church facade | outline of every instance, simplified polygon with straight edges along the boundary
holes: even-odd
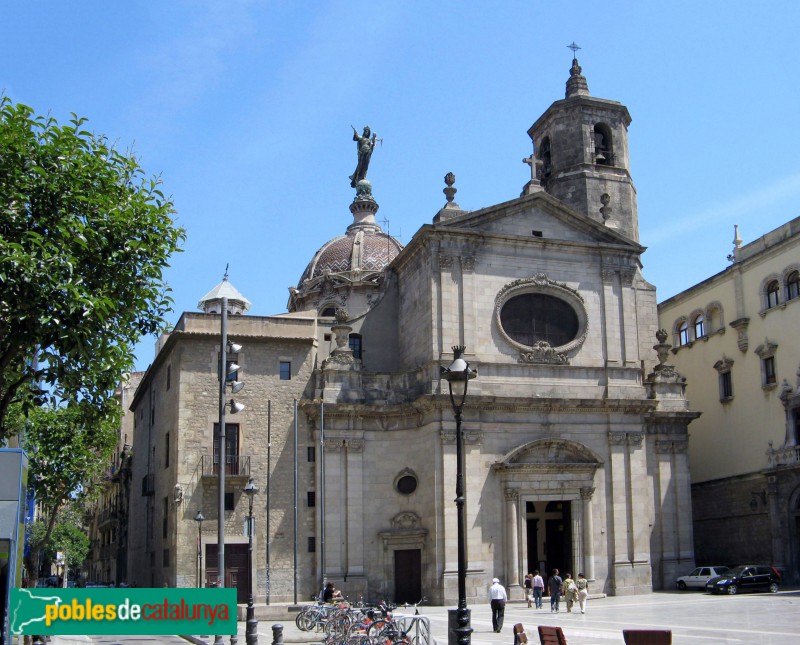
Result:
[[[623,595],[672,587],[675,577],[694,566],[687,427],[695,417],[684,396],[685,381],[667,361],[669,345],[658,329],[655,288],[642,277],[635,189],[629,171],[627,136],[630,117],[622,103],[592,97],[577,61],[573,60],[565,98],[554,102],[528,131],[536,152],[528,160],[532,176],[519,197],[477,211],[465,212],[455,202],[454,176],[445,177],[447,204],[403,247],[374,222],[378,206],[363,164],[346,233],[320,247],[290,295],[286,314],[268,317],[245,316],[248,303],[226,280],[200,302],[203,313],[183,315],[143,379],[131,409],[137,420],[133,469],[151,493],[133,498],[131,515],[150,527],[130,556],[129,570],[149,575],[152,582],[191,586],[215,577],[216,522],[213,444],[221,294],[226,291],[230,309],[229,337],[244,346],[235,357],[246,387],[237,397],[245,406],[226,435],[235,436],[230,505],[226,499],[226,568],[247,540],[243,486],[251,477],[259,484],[253,561],[225,576],[231,586],[252,586],[256,600],[287,601],[316,592],[323,579],[334,580],[347,596],[453,604],[457,598],[456,423],[441,367],[449,365],[458,346],[479,376],[470,383],[464,406],[467,597],[484,601],[491,578],[500,577],[513,598],[521,598],[524,574],[531,570],[585,573],[594,591]],[[203,526],[192,520],[199,508],[207,521]]]

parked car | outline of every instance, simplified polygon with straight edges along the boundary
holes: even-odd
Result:
[[[676,584],[678,589],[683,590],[692,588],[699,589],[704,589],[707,583],[710,579],[730,572],[730,568],[726,566],[707,566],[703,567],[698,567],[689,574],[681,577],[677,578]]]
[[[768,591],[775,593],[779,590],[781,578],[780,574],[774,567],[765,565],[740,565],[723,575],[710,579],[705,586],[706,590],[712,593],[727,593],[732,595],[739,592],[754,591]]]

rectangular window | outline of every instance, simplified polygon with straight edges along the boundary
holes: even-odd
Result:
[[[727,400],[733,398],[732,379],[731,372],[725,372],[719,374],[720,398],[722,400]]]
[[[162,566],[166,568],[170,566],[170,550],[168,549],[164,549],[162,555]]]
[[[162,512],[163,510],[162,523],[162,538],[168,538],[168,529],[169,507],[169,498],[164,496],[163,501],[163,505]]]
[[[291,362],[287,361],[280,361],[279,366],[279,375],[280,380],[291,380]]]
[[[361,335],[355,334],[351,334],[349,337],[349,347],[353,353],[353,357],[358,360],[362,360],[362,339]]]
[[[225,471],[226,475],[235,476],[240,474],[239,443],[239,424],[225,423]],[[214,423],[214,437],[213,454],[214,474],[219,474],[219,423]]]
[[[170,391],[171,385],[171,365],[167,365],[166,384],[166,389]]]
[[[316,500],[315,491],[308,491],[307,494],[307,506],[310,507],[315,507],[316,505]]]
[[[776,383],[775,362],[773,355],[763,359],[764,383],[767,385],[774,384]]]
[[[307,447],[307,461],[310,462],[315,462],[316,460],[316,455],[315,446],[311,446]]]
[[[170,434],[168,431],[165,435],[165,458],[164,456],[165,469],[169,467],[170,463]]]
[[[234,492],[225,492],[224,507],[224,511],[234,511]]]
[[[315,537],[311,536],[313,537],[308,537],[307,545],[308,547],[308,553],[312,553],[316,552],[316,541]]]

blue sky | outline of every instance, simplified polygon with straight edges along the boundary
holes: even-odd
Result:
[[[284,312],[289,290],[317,249],[353,221],[347,207],[354,196],[348,178],[356,163],[351,127],[369,124],[384,142],[374,153],[368,174],[390,232],[405,242],[444,205],[443,175],[455,172],[459,206],[470,211],[517,197],[530,172],[521,160],[532,151],[526,130],[553,101],[563,98],[572,53],[565,46],[574,41],[592,95],[625,103],[633,118],[629,133],[632,176],[637,189],[645,277],[657,286],[660,301],[726,267],[735,223],[746,243],[798,215],[800,199],[799,53],[793,45],[800,25],[800,2],[707,1],[502,2],[218,1],[48,1],[5,3],[0,8],[0,92],[65,121],[72,111],[89,119],[90,128],[135,151],[147,173],[160,175],[177,208],[177,221],[188,230],[185,251],[175,257],[167,276],[175,299],[174,321],[220,280],[228,262],[231,282],[253,302],[252,314],[265,315]],[[137,368],[144,369],[152,359],[154,339],[148,338],[139,346]]]

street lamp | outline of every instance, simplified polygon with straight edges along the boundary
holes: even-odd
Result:
[[[244,493],[248,496],[248,567],[249,574],[248,577],[250,581],[249,588],[249,603],[253,602],[252,577],[252,564],[253,542],[254,525],[253,510],[254,495],[258,493],[260,489],[255,485],[253,477],[251,477],[244,489]]]
[[[198,524],[198,567],[197,586],[198,588],[202,587],[203,566],[202,543],[202,524],[205,519],[200,509],[198,511],[194,519]]]
[[[465,533],[465,518],[463,434],[461,426],[462,412],[467,393],[469,380],[477,378],[477,370],[471,369],[468,363],[463,357],[465,346],[453,346],[454,359],[448,368],[441,368],[441,376],[448,381],[450,397],[456,422],[456,489],[457,525],[458,577],[458,607],[456,611],[457,626],[454,630],[458,645],[470,645],[472,629],[470,623],[470,613],[466,601],[466,556]]]

